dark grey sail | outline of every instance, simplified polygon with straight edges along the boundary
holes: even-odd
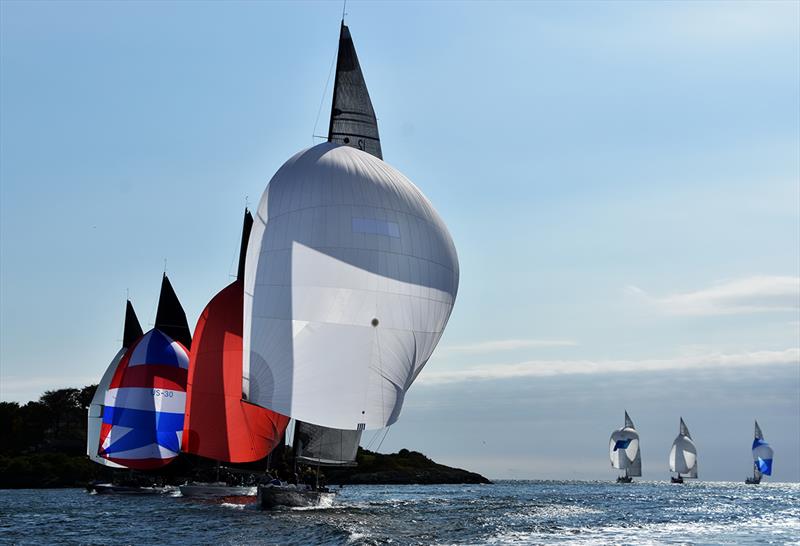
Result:
[[[163,275],[160,296],[156,315],[155,328],[168,335],[172,340],[180,342],[187,349],[191,349],[191,332],[188,325],[185,313],[169,280],[166,274]]]
[[[244,275],[246,258],[246,254],[249,238],[253,223],[253,217],[247,208],[245,209],[243,225],[237,274],[237,280],[244,281]]]
[[[143,335],[143,331],[136,315],[134,309],[130,300],[127,301],[124,328],[122,348],[128,348]]]
[[[322,466],[355,466],[357,453],[362,433],[362,430],[345,430],[325,427],[297,421],[295,427],[293,445],[296,461]]]
[[[330,122],[328,137],[328,141],[360,149],[383,160],[376,118],[365,81],[348,27],[342,22],[340,36]]]

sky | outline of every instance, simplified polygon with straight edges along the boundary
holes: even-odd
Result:
[[[641,435],[644,479],[667,479],[667,455],[682,415],[698,446],[701,479],[742,480],[749,472],[754,418],[776,451],[774,481],[800,481],[800,3],[796,2],[513,2],[347,2],[346,15],[378,117],[384,158],[420,186],[446,222],[459,252],[461,275],[457,302],[440,345],[407,396],[400,420],[385,433],[367,433],[362,444],[388,452],[405,447],[494,478],[613,479],[607,439],[627,408]],[[121,344],[125,297],[129,295],[145,328],[152,326],[164,264],[192,325],[209,299],[235,275],[243,206],[255,206],[269,179],[285,160],[326,134],[342,4],[335,2],[22,2],[0,1],[0,400],[25,402],[50,389],[96,383]]]

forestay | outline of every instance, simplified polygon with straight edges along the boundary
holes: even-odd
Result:
[[[250,401],[301,421],[339,429],[383,428],[397,420],[405,394],[433,352],[450,315],[456,297],[459,273],[456,251],[445,224],[419,189],[398,171],[377,158],[353,148],[325,143],[296,154],[275,174],[261,198],[248,246],[245,279],[243,388]]]

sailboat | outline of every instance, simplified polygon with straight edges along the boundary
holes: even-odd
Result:
[[[399,418],[405,394],[430,357],[444,330],[457,294],[459,271],[456,250],[444,223],[419,189],[397,170],[383,162],[376,118],[348,26],[341,24],[328,141],[296,154],[276,172],[260,200],[248,246],[245,271],[243,391],[249,401],[301,422],[326,429],[355,432],[389,426]],[[274,495],[276,488],[259,487],[259,496]]]
[[[762,432],[756,420],[755,422],[754,439],[752,446],[753,464],[753,477],[746,477],[745,484],[760,484],[763,475],[771,475],[772,471],[773,455],[773,451],[769,444],[764,440]]]
[[[189,483],[179,487],[183,496],[256,496],[256,486],[221,482],[219,478],[219,462],[234,463],[246,463],[260,460],[267,456],[282,439],[289,418],[251,403],[242,397],[242,344],[244,264],[248,238],[253,221],[250,212],[246,210],[244,217],[237,279],[214,296],[200,315],[195,329],[189,365],[182,451],[218,461],[216,483]]]
[[[321,505],[332,500],[334,493],[321,484],[319,477],[320,467],[332,467],[355,466],[358,449],[362,434],[362,430],[347,430],[324,427],[295,420],[295,425],[292,445],[295,468],[295,484],[266,484],[258,487],[258,506],[263,509],[272,509],[280,506],[301,507]],[[316,469],[313,480],[305,472],[301,478],[297,467],[302,464]]]
[[[611,464],[613,468],[624,470],[624,474],[617,478],[617,483],[631,483],[633,477],[641,477],[641,457],[639,436],[630,417],[625,410],[624,425],[621,429],[614,430],[610,438],[610,442],[609,447]]]
[[[671,472],[676,472],[678,476],[671,476],[671,483],[683,483],[684,478],[691,478],[693,479],[698,477],[697,466],[697,451],[688,429],[681,416],[679,434],[675,439],[669,454],[669,466]]]
[[[191,338],[184,312],[165,273],[162,282],[155,327],[134,341],[118,363],[107,387],[102,391],[103,401],[102,421],[99,437],[98,455],[106,460],[129,469],[142,470],[155,470],[168,464],[179,455],[183,426],[186,382]]]

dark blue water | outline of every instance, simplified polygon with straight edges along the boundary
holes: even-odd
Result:
[[[303,544],[544,544],[551,543],[678,544],[800,544],[800,484],[770,484],[755,486],[732,483],[689,483],[681,485],[654,482],[627,484],[592,482],[503,482],[486,486],[356,486],[345,488],[329,508],[260,512],[238,500],[216,503],[163,495],[156,497],[96,496],[80,490],[0,490],[0,544],[225,544],[238,545]]]

